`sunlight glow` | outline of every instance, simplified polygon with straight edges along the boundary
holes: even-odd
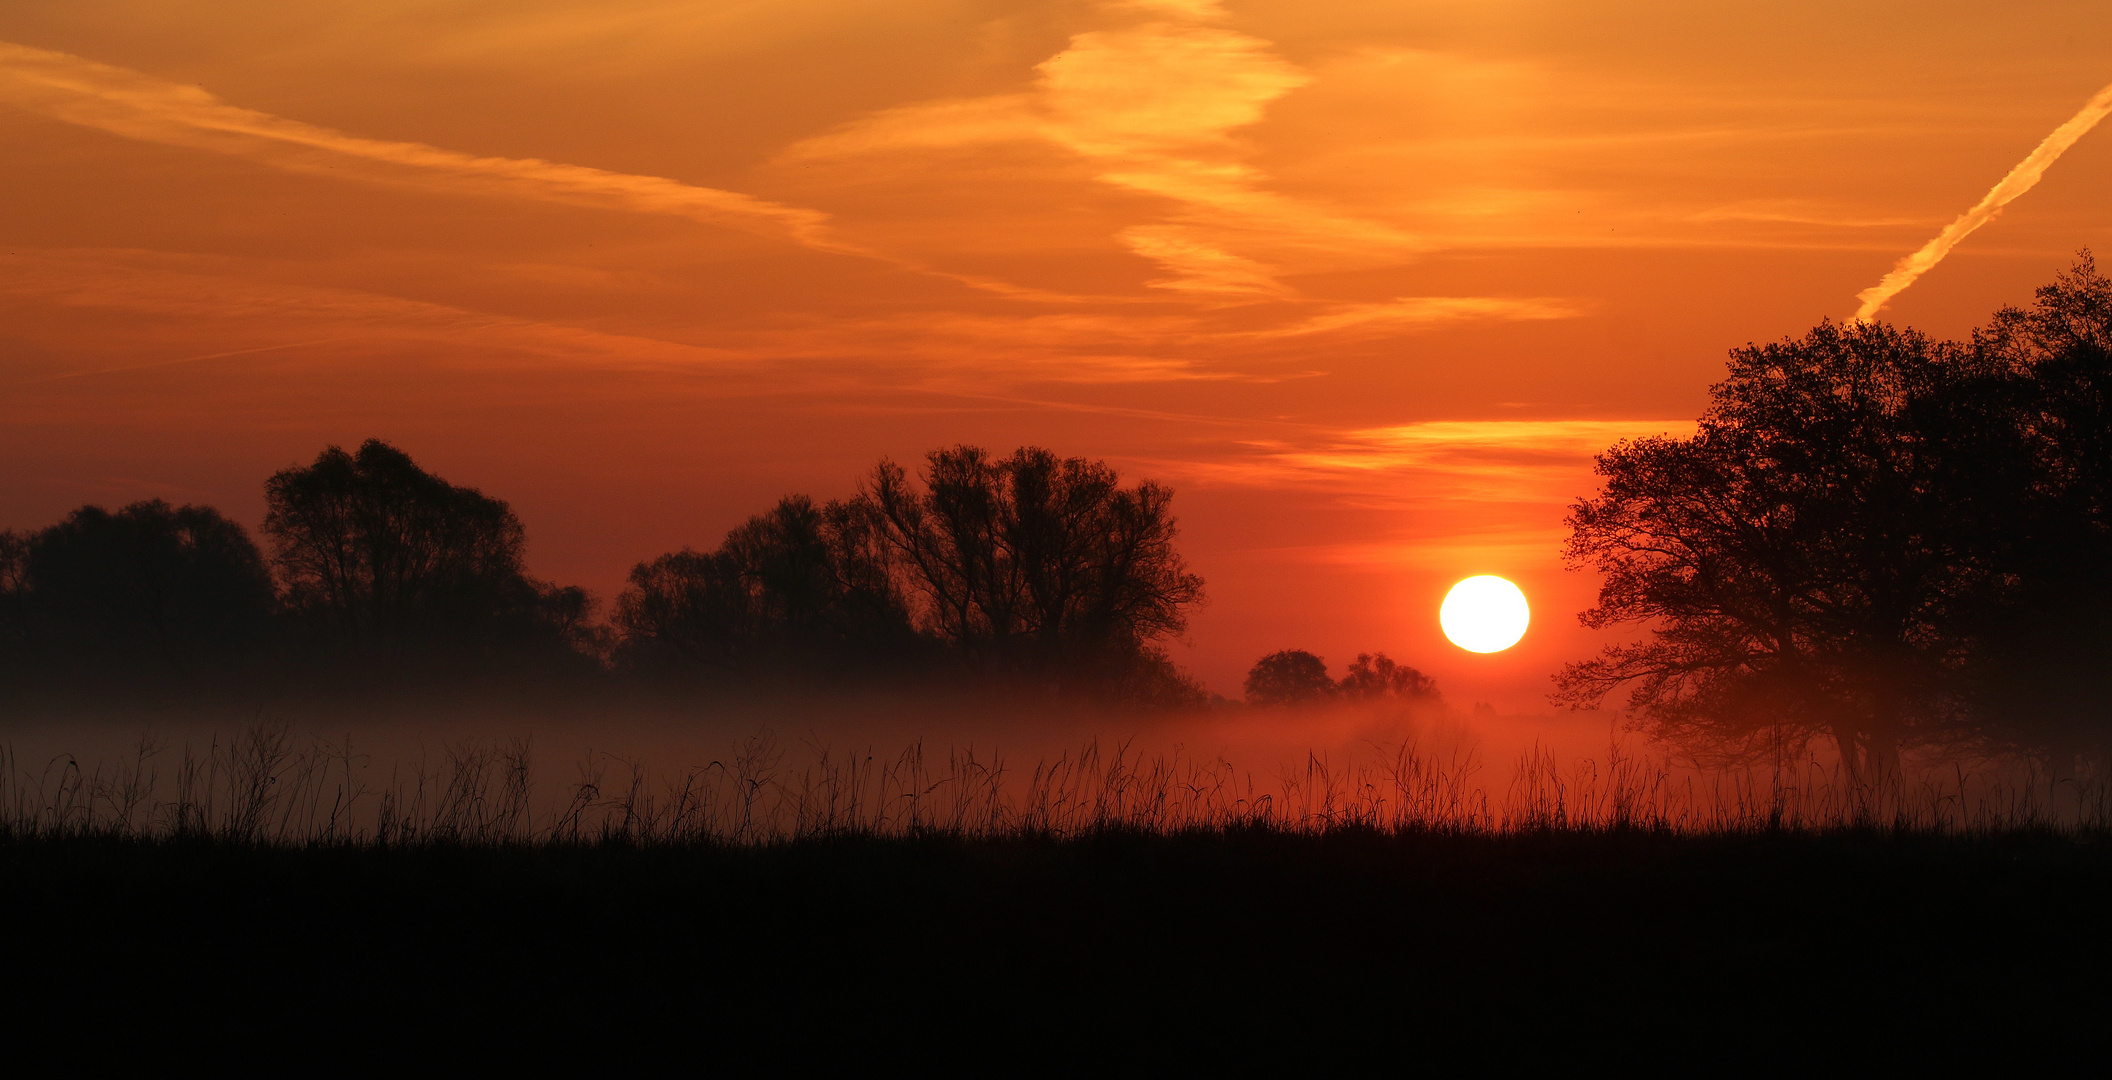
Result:
[[[1494,653],[1510,648],[1523,637],[1530,620],[1529,606],[1521,590],[1510,581],[1492,574],[1466,578],[1453,586],[1442,603],[1439,614],[1440,624],[1447,638],[1462,648],[1476,653]]]

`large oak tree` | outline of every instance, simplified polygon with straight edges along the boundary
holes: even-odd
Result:
[[[1591,628],[1640,623],[1645,635],[1560,673],[1558,698],[1588,706],[1619,685],[1631,685],[1630,704],[1652,732],[1703,752],[1791,751],[1817,735],[1832,739],[1852,776],[1873,781],[1896,769],[1901,746],[1944,738],[1955,703],[1951,677],[1969,645],[1960,613],[1995,571],[1984,528],[2001,463],[2002,423],[1990,422],[1986,405],[2001,380],[1976,354],[1886,324],[1825,325],[1796,340],[1738,350],[1694,437],[1641,439],[1620,444],[1597,459],[1603,490],[1571,508],[1569,559],[1605,574],[1597,605],[1582,617]]]

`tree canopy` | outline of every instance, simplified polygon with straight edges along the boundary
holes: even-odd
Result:
[[[1625,683],[1640,721],[1654,733],[1699,750],[1733,754],[1799,748],[1815,736],[1832,739],[1853,776],[1871,780],[1897,768],[1902,746],[2050,744],[2049,732],[2027,733],[2026,714],[2045,720],[2048,696],[2091,707],[2052,724],[2069,733],[2105,727],[2103,696],[2093,688],[2108,654],[2105,483],[2108,285],[2086,257],[2029,311],[2007,310],[1968,342],[1940,342],[1883,323],[1823,324],[1799,339],[1737,350],[1693,438],[1650,438],[1619,444],[1598,457],[1601,491],[1571,508],[1569,559],[1604,574],[1597,605],[1582,616],[1587,627],[1641,624],[1646,635],[1560,673],[1557,699],[1588,706]]]
[[[887,549],[875,540],[875,524],[861,506],[839,502],[820,506],[796,494],[731,531],[719,548],[706,554],[687,549],[637,565],[615,607],[615,624],[637,646],[659,649],[680,658],[749,676],[817,670],[844,673],[905,660],[916,652],[917,639],[902,586],[887,560]]]
[[[57,524],[25,536],[12,536],[0,556],[10,566],[1,575],[17,639],[43,665],[135,681],[161,674],[186,679],[237,666],[252,658],[273,614],[273,588],[260,553],[241,526],[208,507],[176,506],[156,500],[133,503],[114,512],[92,505],[79,508]]]
[[[586,615],[586,594],[575,588],[556,588],[528,577],[523,568],[524,529],[506,503],[424,472],[405,452],[371,438],[354,454],[330,445],[309,466],[284,469],[267,481],[265,530],[289,612],[311,632],[362,652],[428,657],[484,653],[537,640],[560,642],[578,628]]]
[[[1196,700],[1201,691],[1174,668],[1158,644],[1182,631],[1203,587],[1176,552],[1170,491],[1149,482],[1124,487],[1108,465],[1027,447],[1003,459],[965,445],[932,452],[920,477],[882,460],[852,497],[820,505],[796,495],[732,531],[715,552],[684,550],[638,565],[617,605],[616,620],[634,656],[656,650],[737,672],[963,674],[1004,678],[1067,694],[1155,701]]]
[[[1337,685],[1338,692],[1349,700],[1365,700],[1395,699],[1436,703],[1442,698],[1434,679],[1415,668],[1399,664],[1382,652],[1357,654],[1351,665]]]
[[[1247,703],[1264,706],[1307,705],[1335,699],[1357,702],[1403,701],[1435,705],[1443,700],[1434,680],[1417,669],[1397,663],[1383,652],[1358,654],[1339,682],[1331,677],[1324,659],[1306,650],[1284,649],[1261,657],[1250,669],[1242,686]]]
[[[1245,698],[1250,704],[1273,706],[1304,704],[1326,699],[1334,694],[1337,688],[1327,669],[1324,659],[1305,650],[1279,650],[1257,660],[1245,678],[1243,688]]]
[[[1188,611],[1203,600],[1203,584],[1173,547],[1178,532],[1169,490],[1148,481],[1125,488],[1107,464],[1026,447],[1001,460],[979,448],[961,446],[929,453],[921,491],[893,462],[878,464],[853,504],[874,521],[876,537],[903,572],[919,625],[966,656],[994,669],[1058,681],[1119,679],[1160,641],[1185,631]]]

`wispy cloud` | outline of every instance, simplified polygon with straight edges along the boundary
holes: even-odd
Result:
[[[132,340],[109,334],[101,341],[101,358],[90,366],[55,374],[59,377],[138,370],[270,352],[362,353],[404,342],[437,343],[466,358],[497,355],[512,364],[532,357],[569,365],[725,365],[755,359],[749,354],[687,343],[503,315],[364,291],[265,280],[249,261],[112,250],[40,251],[30,259],[0,258],[0,297],[51,309],[81,309],[123,312],[125,325],[138,327]],[[222,346],[199,351],[206,341]]]
[[[2049,135],[1978,202],[1917,251],[1900,260],[1878,284],[1857,294],[1860,305],[1853,317],[1858,322],[1872,319],[1889,301],[1942,261],[1957,244],[1997,215],[2002,208],[2034,187],[2058,158],[2112,112],[2112,85],[2096,93],[2076,114]]]
[[[371,139],[228,104],[205,90],[66,54],[0,42],[0,101],[64,121],[144,141],[200,149],[257,160],[279,168],[429,188],[479,192],[571,204],[677,216],[704,223],[781,236],[816,250],[862,255],[873,253],[831,237],[824,213],[659,177],[626,174],[536,159],[476,156],[420,143]]]
[[[1685,220],[1697,223],[1740,222],[1791,225],[1804,225],[1838,229],[1881,228],[1924,225],[1934,223],[1924,218],[1890,216],[1858,216],[1799,200],[1762,199],[1745,201],[1703,209],[1687,215]]]
[[[1344,432],[1332,446],[1302,451],[1286,451],[1276,456],[1289,463],[1339,470],[1371,470],[1424,466],[1468,455],[1486,455],[1503,458],[1594,455],[1620,440],[1667,434],[1692,434],[1695,424],[1687,420],[1552,419],[1548,420],[1461,420],[1427,421]]]
[[[1344,331],[1359,328],[1391,333],[1402,330],[1477,319],[1512,321],[1538,321],[1575,318],[1585,313],[1579,302],[1562,298],[1518,298],[1455,296],[1451,297],[1404,297],[1383,303],[1351,304],[1281,327],[1256,332],[1256,336],[1281,337]]]
[[[1206,467],[1211,480],[1265,486],[1300,485],[1329,482],[1345,490],[1380,494],[1397,501],[1470,498],[1484,502],[1544,502],[1568,497],[1576,492],[1554,490],[1587,477],[1593,456],[1624,440],[1661,435],[1689,436],[1696,426],[1689,420],[1575,418],[1530,420],[1441,420],[1290,436],[1247,444],[1249,453],[1216,461]]]
[[[1282,279],[1297,268],[1397,260],[1420,247],[1417,241],[1379,224],[1269,191],[1232,134],[1260,119],[1269,103],[1309,81],[1306,74],[1273,54],[1270,43],[1209,24],[1223,14],[1213,2],[1155,1],[1107,7],[1150,22],[1075,35],[1065,50],[1040,65],[1034,91],[1024,94],[941,102],[890,111],[794,148],[794,158],[1036,139],[1085,158],[1100,182],[1162,197],[1172,205],[1155,219],[1116,229],[1116,240],[1165,271],[1150,286],[1202,300],[1282,300],[1242,310],[1236,318],[1089,313],[1108,303],[1135,304],[1139,297],[1081,296],[953,270],[845,239],[822,211],[672,180],[535,159],[479,156],[422,143],[374,139],[230,104],[200,88],[58,52],[0,42],[0,102],[128,138],[231,155],[281,169],[377,183],[672,216],[783,239],[813,250],[864,257],[1006,298],[1077,309],[1072,315],[1006,320],[930,311],[897,320],[833,319],[830,325],[784,325],[753,340],[714,329],[705,338],[761,356],[911,354],[923,349],[934,359],[978,349],[980,364],[1001,351],[1011,369],[1035,368],[1060,381],[1256,378],[1191,358],[1197,346],[1310,335],[1404,332],[1468,319],[1527,320],[1573,317],[1580,311],[1568,301],[1544,298],[1410,297],[1375,303],[1300,298]],[[440,314],[392,308],[388,323],[423,324]],[[228,307],[206,290],[193,299],[207,306]],[[119,292],[140,300],[136,281]]]
[[[1224,14],[1214,2],[1152,0],[1104,6],[1113,13],[1145,13],[1148,23],[1074,34],[1066,49],[1037,66],[1034,88],[1024,93],[935,101],[883,111],[829,134],[803,141],[786,152],[789,161],[1027,141],[1056,145],[1089,161],[1099,182],[1168,200],[1173,208],[1158,220],[1120,230],[1118,240],[1165,271],[1151,286],[1201,297],[1280,297],[1294,295],[1281,277],[1307,265],[1394,261],[1428,247],[1422,241],[1391,226],[1269,190],[1266,175],[1244,162],[1233,133],[1261,121],[1269,104],[1312,81],[1312,76],[1274,53],[1270,42],[1210,24]]]
[[[1338,510],[1370,515],[1358,536],[1333,538],[1292,548],[1272,547],[1253,552],[1271,560],[1438,569],[1501,565],[1507,560],[1541,563],[1561,544],[1563,507],[1594,487],[1593,456],[1624,440],[1659,435],[1690,436],[1695,424],[1685,420],[1568,418],[1531,420],[1444,420],[1341,430],[1324,430],[1287,423],[1275,424],[1274,439],[1248,440],[1221,453],[1144,461],[1145,473],[1196,486],[1254,488],[1331,505]]]
[[[210,151],[253,160],[281,169],[422,189],[465,192],[669,216],[785,239],[816,251],[866,258],[1016,300],[1043,303],[1075,302],[1079,297],[1015,284],[987,276],[951,272],[840,238],[824,212],[660,177],[630,174],[537,159],[478,156],[420,143],[372,139],[228,104],[203,89],[60,53],[0,42],[0,101],[54,118],[143,141]]]

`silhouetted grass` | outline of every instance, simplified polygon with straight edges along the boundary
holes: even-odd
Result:
[[[434,1043],[481,1064],[494,1054],[641,1062],[648,1046],[708,1071],[848,1058],[876,1071],[1192,1070],[1296,1046],[1319,1058],[1377,1050],[1396,1066],[1460,1071],[1543,1047],[1670,1069],[1716,1067],[1731,1052],[1780,1067],[1860,1056],[1888,1063],[1968,1045],[2099,1046],[2112,990],[2112,838],[2059,783],[2064,820],[2039,796],[1982,785],[1977,806],[1933,786],[1879,814],[1877,798],[1720,776],[1715,787],[1638,756],[1562,765],[1531,754],[1492,798],[1468,758],[1424,759],[1407,747],[1341,766],[1314,759],[1263,784],[1226,765],[1094,748],[1018,772],[965,754],[843,755],[752,740],[708,767],[666,774],[601,756],[540,795],[526,745],[457,746],[437,765],[372,782],[357,753],[264,728],[201,748],[141,752],[123,766],[11,768],[0,838],[0,916],[10,928],[11,1013],[23,1031],[97,1029],[96,1053],[207,1054],[222,1068],[280,1066],[289,1035],[300,1061],[438,1066]]]
[[[269,844],[199,836],[0,839],[0,909],[18,933],[10,949],[17,1023],[110,1022],[108,1038],[174,1040],[230,1067],[293,1034],[314,1053],[433,1063],[422,1046],[435,1038],[462,1052],[634,1056],[650,1044],[714,1066],[787,1066],[825,1054],[951,1071],[1121,1054],[1122,1067],[1201,1065],[1288,1046],[1394,1053],[1396,1062],[1451,1070],[1549,1045],[1572,1055],[1599,1046],[1668,1068],[1746,1053],[1776,1060],[1864,1051],[1894,1063],[1935,1047],[2030,1037],[2077,1049],[2101,1039],[2112,931],[2104,917],[2112,854],[2104,842],[2044,832],[1951,836],[1859,830],[1706,835],[1624,828],[1481,833],[1344,826],[1311,833],[1254,825],[1160,832],[1111,826],[1071,835],[817,835],[767,844],[576,841]]]
[[[1064,838],[1112,832],[1167,834],[1253,829],[1312,836],[1341,830],[1466,833],[1650,831],[1700,835],[1839,831],[1981,835],[2044,831],[2093,836],[2112,828],[2112,792],[2102,778],[2042,775],[2027,764],[1930,771],[1874,787],[1847,783],[1840,772],[1810,760],[1761,768],[1694,770],[1611,743],[1605,755],[1564,762],[1537,748],[1514,762],[1500,788],[1472,753],[1428,754],[1413,743],[1379,747],[1341,762],[1313,754],[1270,775],[1241,771],[1230,761],[1093,743],[1028,768],[956,747],[939,754],[918,743],[890,756],[750,737],[707,765],[668,769],[610,754],[590,754],[558,783],[540,782],[527,742],[448,744],[440,761],[375,763],[346,745],[317,741],[298,746],[286,725],[259,725],[229,738],[170,749],[144,741],[126,761],[85,763],[66,755],[30,765],[0,747],[0,834],[18,838],[94,836],[209,839],[272,845],[538,844],[618,841],[636,845],[763,845],[830,837]]]

